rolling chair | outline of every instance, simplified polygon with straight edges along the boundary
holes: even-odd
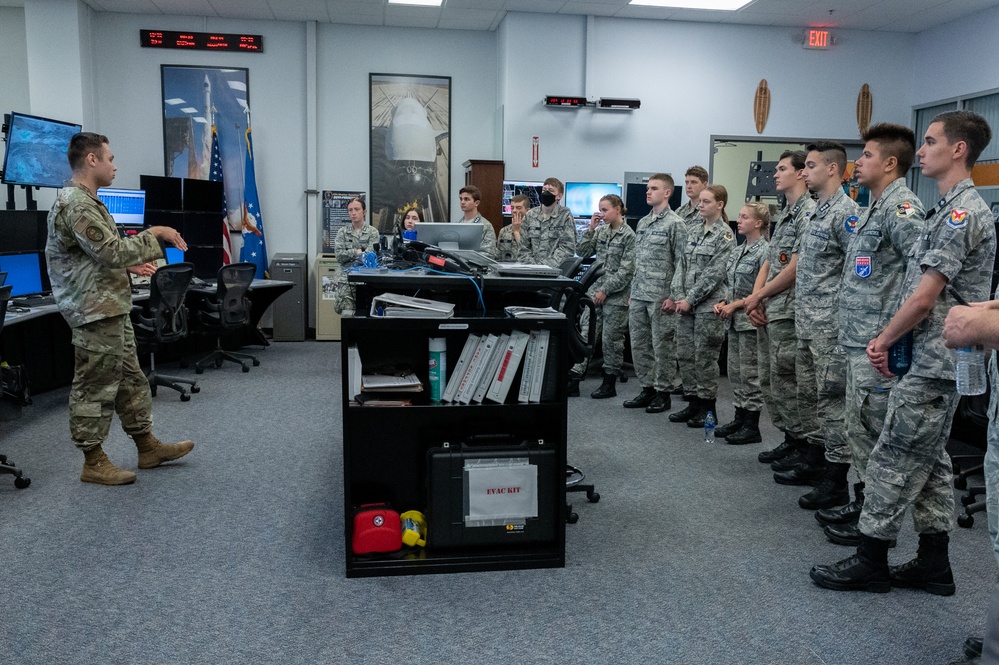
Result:
[[[155,370],[155,351],[157,347],[184,339],[188,336],[188,313],[185,303],[185,297],[194,274],[194,265],[190,263],[177,263],[160,267],[150,280],[150,295],[145,307],[137,306],[132,309],[132,320],[137,342],[150,347],[150,370],[147,377],[152,395],[156,395],[158,386],[168,387],[179,392],[181,401],[189,401],[191,393],[198,393],[200,389],[194,380],[160,374]]]
[[[249,325],[251,314],[251,303],[247,294],[256,272],[256,264],[243,262],[223,266],[218,273],[216,294],[201,303],[198,317],[204,329],[216,337],[217,345],[213,352],[195,364],[196,373],[201,374],[208,363],[214,363],[216,368],[221,368],[226,360],[241,365],[243,372],[250,372],[249,360],[253,366],[259,366],[259,359],[249,354],[232,352],[224,350],[221,345],[221,339],[225,334],[237,331]]]
[[[986,511],[986,501],[977,497],[985,495],[984,476],[984,451],[968,455],[951,455],[953,467],[955,488],[966,491],[960,498],[960,502],[963,507],[963,513],[958,515],[957,522],[961,528],[971,528],[974,524],[973,514]],[[989,391],[981,395],[961,397],[951,432],[959,439],[976,446],[985,443],[987,436]],[[970,483],[974,478],[975,484]]]
[[[586,294],[589,287],[603,272],[603,262],[597,259],[579,280],[578,291],[570,292],[561,291],[553,297],[552,307],[564,313],[569,321],[569,349],[570,363],[577,363],[592,352],[595,342],[595,305]],[[599,501],[600,497],[592,483],[585,483],[586,476],[581,468],[566,463],[565,472],[565,493],[585,493],[589,502],[595,503]],[[575,278],[584,260],[581,256],[568,259],[560,266],[565,277]],[[578,522],[578,514],[573,511],[567,496],[566,505],[566,521],[571,524]],[[589,315],[584,331],[583,311],[588,311]]]
[[[5,455],[0,454],[0,474],[8,474],[14,476],[14,483],[16,488],[21,489],[27,488],[30,484],[30,478],[23,475],[23,471],[19,469],[13,461],[8,459]],[[12,285],[0,286],[0,332],[2,330],[12,287]],[[2,375],[0,375],[0,398],[2,398],[3,388],[3,382]]]

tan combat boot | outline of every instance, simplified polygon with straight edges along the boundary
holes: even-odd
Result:
[[[138,450],[138,468],[143,469],[150,469],[156,467],[165,462],[178,459],[189,453],[194,448],[194,443],[190,439],[173,444],[165,444],[159,441],[151,432],[133,437]]]
[[[104,452],[100,445],[87,451],[84,451],[85,459],[81,476],[81,481],[108,485],[121,485],[133,483],[136,479],[136,473],[119,468],[112,463]]]

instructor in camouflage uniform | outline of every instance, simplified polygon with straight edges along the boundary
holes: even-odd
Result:
[[[624,204],[619,196],[611,194],[600,198],[598,212],[594,213],[578,247],[579,255],[586,257],[595,255],[597,260],[603,260],[603,274],[590,286],[588,293],[596,306],[596,333],[601,339],[603,355],[603,382],[591,395],[595,400],[616,396],[616,382],[622,370],[625,340],[628,323],[628,304],[635,267],[634,259],[635,233],[624,219]],[[569,392],[578,391],[578,383],[584,375],[589,361],[587,357],[571,369],[569,380]]]
[[[954,501],[951,460],[945,449],[958,400],[953,353],[944,346],[943,329],[946,313],[958,300],[981,301],[988,299],[996,247],[994,223],[990,209],[976,190],[970,176],[973,165],[991,139],[991,130],[983,117],[970,111],[951,111],[936,116],[927,128],[919,155],[923,175],[936,180],[941,197],[927,214],[923,232],[909,253],[903,287],[905,300],[882,332],[868,344],[867,353],[874,367],[888,376],[888,349],[911,330],[913,335],[911,367],[891,392],[884,427],[867,463],[864,505],[860,517],[860,544],[856,554],[835,564],[812,567],[811,578],[821,586],[837,590],[889,591],[891,586],[920,588],[937,595],[952,595],[956,590],[948,557],[949,532],[953,529]],[[902,565],[889,568],[886,556],[890,541],[896,537],[909,508],[920,540],[916,558]]]
[[[647,202],[653,209],[638,222],[635,243],[635,269],[629,306],[629,326],[633,362],[642,390],[635,398],[624,402],[624,408],[643,408],[649,413],[661,413],[671,408],[670,392],[676,377],[675,323],[666,313],[672,311],[681,286],[683,253],[686,245],[686,226],[681,218],[670,210],[668,203],[674,184],[672,177],[663,172],[650,177],[647,186]]]
[[[186,251],[187,245],[175,229],[156,225],[136,235],[120,238],[113,220],[95,191],[112,184],[116,171],[107,136],[87,132],[73,135],[67,153],[73,173],[71,182],[59,191],[49,215],[46,254],[50,281],[58,308],[71,329],[75,356],[75,371],[69,398],[71,437],[85,458],[80,481],[109,485],[129,484],[136,480],[136,474],[113,465],[101,448],[108,435],[113,415],[117,413],[125,431],[137,444],[139,469],[148,469],[183,456],[193,450],[193,441],[165,445],[152,434],[152,400],[148,381],[138,363],[134,335],[129,316],[132,306],[130,283],[126,270],[148,277],[156,271],[154,261],[164,257],[164,242]]]
[[[821,523],[828,538],[835,543],[856,546],[859,542],[858,520],[863,503],[864,474],[869,456],[883,428],[888,398],[898,379],[882,375],[870,364],[865,351],[868,342],[884,329],[900,299],[906,258],[923,224],[924,210],[920,201],[905,185],[905,176],[914,159],[915,139],[913,131],[901,125],[882,123],[869,128],[864,134],[865,144],[862,155],[856,160],[854,174],[859,184],[869,189],[873,204],[863,211],[852,231],[846,250],[839,302],[839,340],[847,356],[847,382],[845,416],[846,437],[851,453],[851,463],[860,481],[855,486],[855,501],[816,511],[816,519]]]

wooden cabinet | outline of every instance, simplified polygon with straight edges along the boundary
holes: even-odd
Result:
[[[476,185],[482,191],[482,197],[479,209],[480,214],[492,223],[498,234],[503,225],[502,197],[504,174],[504,162],[500,160],[469,160],[462,163],[465,170],[465,185]]]

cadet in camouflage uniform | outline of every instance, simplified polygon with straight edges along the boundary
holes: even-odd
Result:
[[[859,522],[861,541],[856,554],[833,565],[812,567],[811,578],[821,586],[838,590],[888,591],[891,586],[920,588],[938,595],[953,595],[955,588],[948,555],[949,532],[953,527],[954,502],[951,461],[945,449],[957,401],[953,353],[945,347],[942,333],[946,312],[957,300],[980,301],[988,298],[996,245],[994,223],[991,212],[971,182],[971,168],[991,138],[991,131],[983,117],[970,111],[953,111],[937,115],[927,128],[919,155],[923,175],[935,179],[942,197],[927,214],[923,232],[910,251],[902,291],[906,298],[885,329],[869,343],[867,353],[877,370],[888,374],[888,349],[911,329],[913,335],[911,367],[891,392],[884,428],[868,460],[864,503]],[[887,548],[900,530],[905,513],[911,507],[920,542],[916,558],[900,566],[888,568]]]
[[[353,312],[355,305],[355,289],[347,282],[347,269],[354,265],[361,255],[368,251],[373,251],[374,245],[379,243],[379,233],[372,225],[365,223],[366,205],[362,198],[354,198],[348,204],[347,211],[351,223],[338,231],[334,240],[334,249],[335,257],[341,267],[334,279],[334,307],[337,313]]]
[[[685,174],[685,192],[688,197],[688,201],[674,212],[682,218],[688,227],[695,227],[703,222],[699,209],[699,201],[700,193],[707,187],[709,178],[708,173],[703,167],[695,165],[688,168]]]
[[[916,141],[912,130],[901,125],[882,123],[869,128],[864,135],[866,145],[855,166],[854,174],[859,184],[869,189],[874,203],[862,212],[851,234],[846,250],[839,302],[839,341],[847,355],[847,382],[845,416],[846,437],[851,453],[851,463],[861,481],[855,485],[856,500],[838,507],[819,510],[816,515],[829,539],[840,544],[859,544],[859,533],[857,524],[863,503],[863,481],[868,458],[883,428],[888,398],[898,379],[884,376],[870,364],[865,347],[888,323],[899,301],[906,257],[923,224],[924,211],[921,202],[906,186],[904,177],[913,162]]]
[[[467,185],[459,190],[459,201],[463,216],[458,223],[480,223],[483,229],[480,245],[477,251],[493,259],[497,259],[497,235],[492,223],[481,215],[478,210],[481,200],[481,191],[477,186]]]
[[[717,414],[716,399],[719,370],[718,364],[721,346],[725,336],[725,323],[713,311],[713,305],[724,298],[727,264],[735,245],[734,238],[724,214],[724,207],[728,200],[727,189],[717,184],[706,187],[700,194],[701,212],[704,222],[699,228],[688,229],[688,249],[684,258],[682,288],[674,310],[678,315],[676,338],[679,367],[682,381],[691,398],[686,408],[669,416],[671,422],[685,422],[691,427],[703,427],[705,417],[710,410]]]
[[[758,330],[760,380],[765,402],[775,427],[785,434],[785,440],[774,449],[760,453],[758,458],[761,463],[783,463],[790,465],[800,458],[795,452],[805,447],[797,400],[797,384],[795,370],[797,339],[795,329],[795,284],[799,235],[815,207],[815,202],[810,198],[804,180],[805,153],[801,151],[785,151],[780,157],[774,176],[776,189],[786,197],[785,207],[779,212],[772,230],[766,259],[757,278],[756,291],[744,300],[744,309]]]
[[[111,185],[117,168],[106,136],[87,132],[74,135],[66,152],[73,172],[72,182],[58,193],[48,217],[48,237],[45,251],[49,276],[57,306],[71,329],[75,354],[75,371],[69,398],[70,430],[74,443],[85,455],[81,481],[110,485],[134,483],[137,475],[113,465],[101,448],[108,435],[113,415],[117,413],[124,430],[137,443],[139,468],[147,469],[184,456],[193,449],[193,441],[165,445],[152,434],[152,402],[149,384],[139,365],[130,317],[132,302],[128,271],[150,277],[156,270],[151,262],[164,257],[164,242],[186,251],[187,245],[175,229],[156,225],[134,236],[120,238],[109,212],[95,194],[98,188]]]
[[[746,238],[745,242],[733,252],[728,267],[726,299],[714,305],[714,311],[721,319],[731,321],[728,332],[728,376],[733,392],[734,420],[716,429],[716,436],[725,438],[728,444],[744,444],[760,442],[759,419],[764,402],[759,379],[757,330],[742,310],[744,298],[753,292],[758,273],[765,259],[768,243],[765,237],[770,217],[768,206],[760,203],[747,203],[740,211],[738,219],[738,232]]]
[[[793,468],[774,474],[776,483],[791,485],[820,485],[798,500],[803,509],[828,508],[848,501],[847,475],[850,457],[843,430],[846,384],[846,358],[838,342],[838,296],[841,284],[845,251],[851,235],[848,228],[856,224],[860,207],[843,192],[842,181],[847,159],[845,148],[836,142],[818,142],[808,146],[805,171],[806,183],[819,198],[818,205],[805,227],[806,233],[800,237],[795,287],[795,327],[798,340],[796,363],[799,414],[807,443],[803,460]]]
[[[988,415],[988,443],[984,464],[988,526],[994,555],[999,563],[999,391],[993,387],[999,386],[999,368],[997,364],[999,339],[999,299],[986,302],[971,303],[972,307],[956,306],[951,308],[946,318],[943,333],[947,348],[966,348],[982,344],[992,349],[988,363],[988,379],[991,386]],[[986,630],[984,639],[972,637],[965,641],[965,653],[970,656],[969,644],[978,641],[983,658],[981,662],[999,663],[999,582],[993,590],[985,624]]]
[[[686,244],[686,226],[681,218],[669,209],[668,202],[674,183],[672,177],[663,172],[650,176],[647,187],[647,202],[653,210],[638,222],[635,243],[635,271],[632,283],[629,311],[629,326],[633,362],[642,390],[638,396],[623,403],[625,408],[643,408],[650,413],[661,413],[671,408],[670,392],[675,380],[676,370],[675,322],[669,317],[681,288],[683,256]]]
[[[579,244],[578,249],[581,256],[595,255],[597,260],[602,260],[604,273],[590,286],[588,293],[597,307],[596,331],[601,340],[603,352],[603,380],[601,386],[591,394],[591,398],[600,399],[616,396],[615,384],[621,372],[628,321],[628,304],[635,267],[634,259],[635,233],[624,219],[624,204],[619,196],[611,194],[600,198],[599,211],[592,216],[590,223]],[[570,388],[572,380],[578,381],[585,373],[589,360],[588,356],[571,369]]]
[[[501,228],[497,238],[497,260],[507,262],[516,261],[521,252],[521,231],[525,215],[530,209],[530,199],[525,195],[516,195],[511,198],[511,223]]]
[[[547,178],[544,183],[541,195],[541,206],[531,209],[525,217],[521,231],[521,252],[518,258],[519,263],[542,264],[555,268],[561,267],[562,262],[574,255],[576,247],[576,229],[571,210],[557,203],[564,194],[564,184],[556,178]]]

